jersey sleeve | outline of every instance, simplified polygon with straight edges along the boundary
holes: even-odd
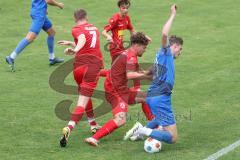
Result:
[[[128,72],[132,72],[137,71],[138,67],[137,65],[138,65],[137,61],[135,57],[128,57],[127,60],[126,71]]]
[[[104,28],[104,30],[108,31],[107,32],[113,29],[113,27],[114,29],[117,23],[117,17],[114,16],[110,18],[108,23]]]
[[[84,32],[85,31],[83,31],[78,28],[73,28],[72,31],[72,35],[74,39],[76,39],[80,36],[78,35],[84,34],[85,36]]]
[[[130,19],[128,16],[128,27],[127,25],[128,30],[133,31],[133,27]]]
[[[171,52],[170,45],[169,45],[166,47],[161,46],[159,49],[157,53],[159,54],[166,55],[172,55]]]

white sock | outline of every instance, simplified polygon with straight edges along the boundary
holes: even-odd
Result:
[[[139,128],[138,133],[141,135],[149,136],[152,132],[152,129],[144,127],[140,127],[142,128]]]
[[[90,123],[96,120],[94,119],[96,118],[89,118],[88,116],[88,122]]]
[[[69,121],[68,125],[70,125],[74,128],[76,124],[74,121]]]
[[[54,53],[49,53],[49,59],[52,60],[55,58],[55,57]]]
[[[15,59],[17,57],[17,53],[14,51],[13,51],[10,56],[10,58]]]

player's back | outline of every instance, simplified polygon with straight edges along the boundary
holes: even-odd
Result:
[[[108,90],[107,91],[111,92],[115,92],[119,95],[123,94],[127,94],[129,89],[128,90],[127,82],[128,82],[126,74],[127,58],[126,52],[123,52],[123,53],[119,55],[117,59],[113,62],[109,73],[106,79],[105,84],[106,85]]]
[[[82,34],[85,36],[86,40],[86,42],[82,49],[75,55],[78,56],[85,54],[97,56],[97,57],[102,58],[102,55],[100,47],[100,34],[98,29],[94,25],[87,23],[86,23],[82,25],[76,25],[72,30],[72,34],[74,38],[75,44],[79,43],[78,42],[78,37]]]
[[[47,9],[47,4],[45,0],[32,0],[31,13],[32,16],[41,15],[46,15]]]

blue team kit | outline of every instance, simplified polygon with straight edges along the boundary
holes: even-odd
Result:
[[[147,102],[150,107],[153,114],[154,114],[155,118],[159,123],[160,126],[165,126],[172,125],[176,123],[172,109],[171,99],[171,95],[174,83],[174,78],[175,74],[174,69],[174,57],[172,53],[171,52],[170,46],[169,46],[165,48],[161,47],[157,53],[154,65],[154,70],[153,81],[150,87],[149,88],[147,96]]]
[[[39,33],[41,30],[42,29],[46,31],[52,27],[52,24],[50,20],[48,19],[47,14],[47,4],[45,0],[32,0],[32,3],[30,15],[32,19],[32,23],[30,29],[28,30],[37,34],[39,34]]]

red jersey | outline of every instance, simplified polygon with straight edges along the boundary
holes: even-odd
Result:
[[[138,58],[134,52],[128,52],[127,59],[127,71],[137,72],[139,71],[139,67]],[[140,80],[133,80],[134,89],[136,90],[140,89]]]
[[[80,59],[81,56],[86,55],[91,55],[90,57],[94,56],[102,60],[102,55],[100,47],[100,35],[99,30],[93,25],[88,23],[84,23],[86,24],[78,25],[74,26],[72,29],[72,35],[74,39],[75,44],[77,45],[78,41],[78,37],[82,34],[85,35],[86,41],[86,42],[82,49],[81,49],[77,52],[75,58],[77,62],[79,58]],[[88,56],[83,56],[86,57]]]
[[[127,50],[118,56],[118,58],[113,62],[110,73],[107,77],[105,83],[106,92],[108,92],[114,95],[117,95],[123,97],[128,96],[129,92],[128,81],[127,76],[127,72],[130,71],[137,71],[139,66],[137,62],[137,58],[134,52],[130,51],[131,50]]]
[[[123,40],[125,30],[133,31],[133,27],[131,23],[130,17],[127,15],[123,17],[119,14],[121,13],[116,13],[110,18],[109,23],[104,28],[107,32],[110,31],[112,32],[113,44],[110,44],[110,50],[111,56],[119,54],[123,51],[124,51],[123,43],[124,39]]]

